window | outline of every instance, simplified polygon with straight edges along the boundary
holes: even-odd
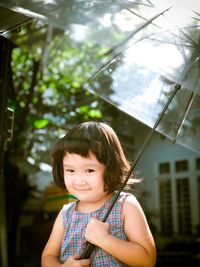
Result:
[[[180,161],[176,161],[175,164],[175,171],[178,172],[188,171],[188,161],[186,160],[182,160]]]
[[[200,170],[200,158],[196,158],[196,170]]]
[[[179,235],[184,237],[189,236],[192,234],[196,234],[196,228],[200,223],[200,157],[193,157],[193,158],[173,160],[168,161],[159,162],[157,167],[159,198],[158,200],[160,209],[160,228],[162,236],[171,236],[175,233]],[[198,190],[191,190],[195,187]]]
[[[189,184],[189,179],[187,178],[176,179],[177,200],[178,212],[178,220],[179,234],[190,234],[191,232],[191,218],[190,209],[191,211],[190,204]]]
[[[200,176],[198,176],[197,179],[197,183],[198,197],[198,205],[199,219],[199,226],[200,224]]]
[[[173,230],[172,211],[171,192],[171,184],[170,180],[166,180],[164,181],[160,181],[160,196],[161,214],[161,233],[164,235],[172,234]]]
[[[160,163],[159,166],[159,174],[166,174],[170,173],[170,166],[169,162],[164,162],[166,163]]]

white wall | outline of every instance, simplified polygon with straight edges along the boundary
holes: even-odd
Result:
[[[159,211],[159,198],[158,183],[156,179],[156,167],[159,162],[167,162],[185,159],[188,159],[191,164],[190,168],[191,172],[194,170],[194,158],[199,157],[196,153],[189,150],[179,145],[171,143],[173,142],[166,138],[162,138],[158,133],[154,133],[152,138],[141,157],[135,169],[140,172],[140,176],[144,179],[143,187],[151,194],[148,202],[150,210]],[[195,207],[197,206],[198,200],[198,194],[196,184],[196,176],[191,173],[190,188],[191,203],[191,207]],[[135,141],[138,145],[137,150],[139,150],[139,147],[145,139],[147,135],[150,130],[148,127],[140,126],[143,127],[139,130],[140,134],[136,136],[136,140]],[[199,222],[198,213],[195,208],[193,208],[191,216],[192,218],[192,222],[194,226]],[[159,228],[159,219],[155,219],[154,222]]]

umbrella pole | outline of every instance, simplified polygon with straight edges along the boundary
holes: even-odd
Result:
[[[155,123],[155,124],[147,138],[142,147],[136,158],[129,171],[126,178],[121,186],[115,194],[112,202],[103,219],[102,222],[105,222],[107,219],[120,194],[126,185],[129,179],[144,151],[151,140],[152,137],[155,130],[159,124],[163,117],[169,105],[176,94],[179,89],[180,91],[181,85],[177,84],[176,84],[172,93],[170,97],[164,107],[159,117]],[[94,248],[94,245],[89,242],[87,242],[86,248],[85,248],[80,257],[80,259],[88,259],[90,256]]]

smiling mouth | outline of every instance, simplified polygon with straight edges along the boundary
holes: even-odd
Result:
[[[90,189],[88,188],[79,188],[75,187],[74,189],[77,191],[88,191]]]

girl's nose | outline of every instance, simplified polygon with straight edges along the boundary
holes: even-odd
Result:
[[[75,184],[78,185],[82,185],[86,184],[86,182],[84,178],[84,176],[85,175],[77,174],[76,179],[74,181]]]

